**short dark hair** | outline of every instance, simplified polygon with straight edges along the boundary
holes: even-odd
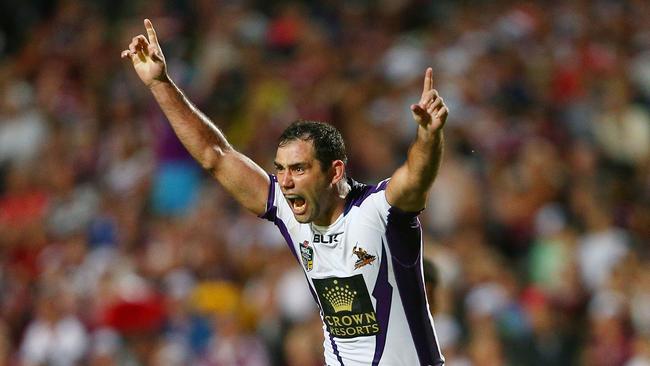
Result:
[[[279,139],[279,147],[295,140],[312,141],[314,147],[316,159],[320,161],[323,170],[327,170],[335,160],[340,160],[347,164],[347,158],[345,144],[341,134],[335,127],[327,123],[307,120],[297,120],[287,127],[281,135]]]

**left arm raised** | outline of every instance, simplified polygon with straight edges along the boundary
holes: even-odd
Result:
[[[417,136],[409,149],[406,162],[395,171],[391,178],[386,189],[386,196],[389,204],[405,211],[413,212],[421,210],[425,207],[429,190],[436,176],[441,161],[444,139],[442,130],[448,115],[448,109],[444,103],[443,99],[433,87],[432,69],[428,68],[425,73],[423,91],[420,101],[416,104],[411,105],[411,111],[414,119],[418,124]]]

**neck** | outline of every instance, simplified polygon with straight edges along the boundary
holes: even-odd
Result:
[[[337,196],[333,198],[329,206],[320,217],[314,220],[313,223],[318,226],[328,226],[335,222],[339,216],[343,213],[345,205],[345,199]]]

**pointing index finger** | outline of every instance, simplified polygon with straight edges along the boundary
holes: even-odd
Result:
[[[147,31],[148,39],[149,37],[149,42],[159,48],[159,45],[155,30],[154,30],[152,22],[148,19],[145,19],[144,22],[145,27]]]
[[[423,94],[433,89],[433,75],[432,77],[433,72],[431,66],[426,69],[424,80],[423,90]]]

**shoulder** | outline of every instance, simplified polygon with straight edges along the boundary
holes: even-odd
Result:
[[[276,176],[272,174],[269,174],[270,183],[266,205],[266,211],[258,217],[277,223],[278,220],[282,221],[287,225],[292,224],[296,224],[297,222],[294,217],[289,206],[284,197],[281,190]]]
[[[347,214],[354,207],[361,207],[363,203],[370,199],[373,200],[380,197],[380,201],[385,201],[385,190],[390,178],[384,180],[375,185],[370,185],[359,182],[351,178],[347,178],[351,188],[346,198],[344,214]]]

